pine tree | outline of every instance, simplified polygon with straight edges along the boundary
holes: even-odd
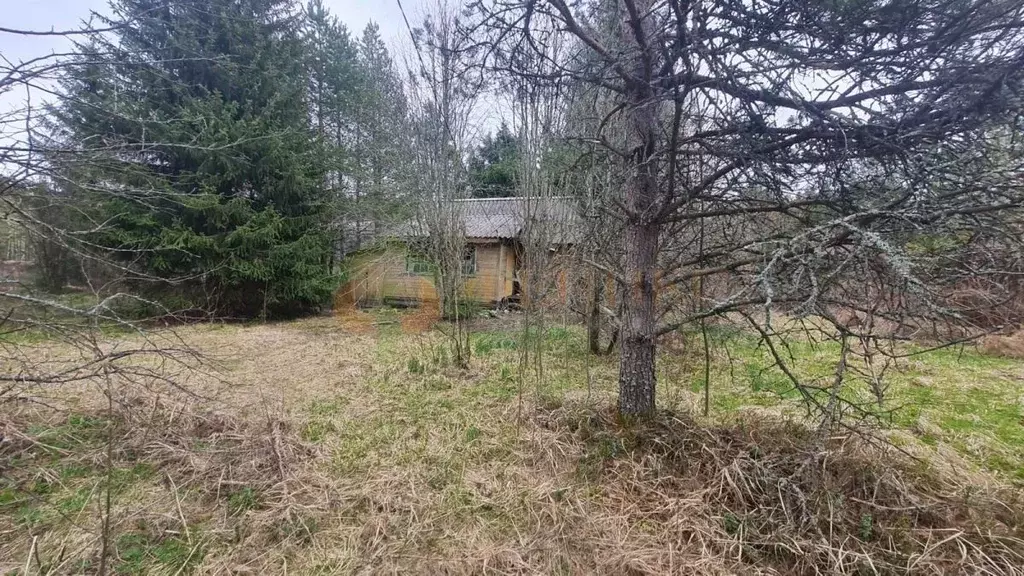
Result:
[[[506,124],[502,123],[496,134],[487,134],[480,145],[474,150],[469,162],[470,177],[473,185],[473,195],[477,197],[506,197],[518,195],[516,190],[519,165],[519,143]]]
[[[175,279],[175,294],[218,313],[247,316],[290,313],[314,309],[328,298],[335,284],[329,272],[329,244],[324,225],[329,215],[323,184],[326,170],[323,149],[308,121],[308,94],[298,16],[291,0],[114,0],[109,25],[115,31],[80,48],[78,62],[65,77],[66,104],[56,112],[59,138],[92,155],[88,168],[77,167],[78,195],[85,201],[98,186],[109,192],[92,209],[108,221],[94,241],[130,256],[143,272],[154,277]]]
[[[365,27],[359,44],[361,85],[356,109],[353,148],[355,158],[353,196],[348,203],[347,210],[353,220],[377,227],[390,215],[394,215],[401,207],[409,159],[408,142],[408,108],[402,84],[388,50],[380,36],[378,25],[372,22]]]
[[[344,229],[339,219],[345,193],[357,164],[353,157],[353,134],[357,121],[355,117],[362,93],[365,89],[357,42],[353,41],[346,27],[328,12],[321,0],[310,0],[304,11],[303,39],[306,46],[306,64],[309,92],[310,116],[318,138],[324,147],[327,170],[325,184],[333,218],[328,229],[332,245],[331,260],[332,268]]]

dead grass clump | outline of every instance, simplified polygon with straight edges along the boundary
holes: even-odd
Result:
[[[345,304],[343,305],[336,305],[334,309],[334,314],[345,332],[355,334],[369,334],[376,331],[376,324],[377,319],[374,315],[359,309],[353,304]]]
[[[1004,335],[995,334],[984,337],[980,342],[978,347],[980,352],[986,355],[1007,358],[1020,359],[1024,359],[1024,330],[1019,330],[1011,334]]]
[[[156,400],[149,409],[133,411],[122,443],[125,449],[158,466],[174,491],[188,495],[189,504],[183,517],[202,522],[206,531],[212,534],[231,534],[230,538],[211,538],[208,547],[217,549],[216,560],[238,573],[262,573],[266,570],[277,570],[280,559],[305,550],[334,505],[333,486],[310,465],[321,455],[316,447],[303,441],[292,423],[274,415],[244,419],[226,413],[199,409],[191,405],[162,405]]]
[[[110,484],[113,496],[109,514],[108,563],[117,573],[190,573],[203,566],[202,572],[260,573],[279,569],[279,559],[306,548],[333,504],[327,482],[308,466],[318,455],[316,450],[302,441],[289,423],[275,416],[244,421],[230,414],[200,409],[196,403],[165,401],[158,398],[139,398],[119,406],[113,414],[106,411],[9,411],[4,414],[4,437],[13,439],[0,446],[0,466],[6,478],[2,486],[7,496],[26,507],[24,513],[0,518],[22,523],[19,537],[0,547],[0,559],[24,559],[33,547],[45,558],[59,553],[60,565],[48,566],[52,573],[70,573],[77,566],[97,566],[106,497],[103,488]],[[36,477],[41,474],[48,478],[44,491]],[[28,526],[22,516],[31,513],[34,522]]]
[[[441,318],[439,303],[435,300],[426,300],[417,308],[415,308],[408,313],[402,315],[400,320],[403,333],[410,334],[419,334],[430,330]]]
[[[288,422],[269,415],[262,419],[243,420],[224,412],[197,409],[194,404],[170,405],[157,398],[150,401],[137,400],[136,409],[123,412],[125,433],[119,444],[122,450],[129,450],[137,456],[157,465],[167,473],[176,475],[190,487],[198,488],[205,494],[219,495],[235,486],[245,486],[266,495],[288,491],[287,484],[294,476],[301,463],[315,456],[315,448],[303,442]]]
[[[605,560],[618,570],[645,573],[675,573],[760,572],[794,574],[928,574],[957,573],[1024,574],[1024,512],[1019,491],[976,479],[947,467],[929,465],[892,448],[882,448],[857,437],[834,439],[824,457],[816,450],[812,434],[803,426],[776,421],[752,421],[708,427],[673,414],[664,414],[652,422],[624,427],[611,411],[581,415],[562,410],[542,415],[542,425],[562,431],[562,442],[584,444],[577,473],[600,486],[602,517],[592,524],[610,532],[593,537],[627,542],[635,557]],[[686,551],[701,550],[699,555],[687,558]],[[694,563],[681,570],[680,562]]]

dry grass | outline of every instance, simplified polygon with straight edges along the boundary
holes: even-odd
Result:
[[[1024,359],[1024,330],[1019,330],[1011,334],[1002,335],[998,334],[989,335],[982,339],[979,345],[979,350],[983,353],[988,355],[1006,358],[1020,359]]]
[[[374,332],[376,319],[374,315],[360,309],[352,304],[341,307],[334,308],[334,314],[338,321],[339,327],[347,333],[358,334],[368,334]]]
[[[450,367],[442,340],[410,319],[360,312],[359,330],[345,317],[256,326],[202,326],[180,330],[181,337],[205,352],[219,372],[195,376],[188,384],[199,398],[160,385],[126,391],[122,405],[111,415],[88,386],[66,393],[61,409],[23,402],[0,407],[5,441],[0,446],[0,570],[58,574],[96,572],[104,488],[112,493],[111,565],[122,574],[779,574],[1024,573],[1024,518],[1017,490],[947,448],[928,446],[907,433],[899,436],[903,451],[874,447],[854,438],[834,438],[828,458],[815,458],[805,426],[784,418],[718,417],[699,422],[669,413],[643,426],[623,426],[603,407],[611,405],[614,365],[580,354],[574,332],[554,327],[546,333],[547,368],[522,388],[515,334],[487,333],[475,339],[473,369],[461,372]],[[689,390],[664,390],[678,407],[692,402]]]
[[[441,316],[438,302],[434,301],[428,301],[423,303],[420,307],[412,309],[401,317],[401,324],[403,332],[409,334],[419,334],[430,330],[440,320]]]
[[[602,517],[621,520],[603,526],[617,528],[618,536],[636,556],[616,570],[634,570],[639,573],[735,573],[834,574],[961,573],[1020,574],[1024,564],[1024,514],[1018,492],[992,483],[985,475],[971,477],[947,467],[928,466],[893,449],[873,447],[856,438],[833,438],[827,458],[814,458],[812,433],[794,422],[748,420],[741,425],[707,426],[670,414],[641,427],[621,427],[610,412],[596,415],[554,415],[556,426],[567,427],[599,460],[597,474],[604,492]]]

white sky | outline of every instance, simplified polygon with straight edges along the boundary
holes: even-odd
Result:
[[[108,0],[0,0],[0,28],[40,32],[73,30],[81,27],[89,19],[92,12],[109,13]],[[333,15],[345,24],[354,38],[358,38],[367,24],[372,21],[379,25],[382,38],[386,42],[399,66],[411,52],[411,40],[397,0],[322,0]],[[63,36],[25,35],[0,31],[0,74],[24,61],[70,50],[71,42]],[[0,142],[21,141],[24,137],[24,113],[29,95],[24,86],[16,86],[0,94]],[[485,131],[496,129],[504,110],[502,106],[484,97],[475,112],[476,136]],[[427,9],[439,0],[401,0],[411,25],[415,27],[421,22]],[[31,89],[31,103],[35,109],[44,101],[53,99],[43,91]],[[308,0],[298,0],[298,4],[304,6]],[[42,81],[41,86],[53,86]],[[6,166],[0,166],[1,174]]]
[[[107,0],[0,0],[0,27],[41,31],[74,28],[89,17],[90,11],[107,12]],[[332,13],[345,23],[353,34],[358,34],[370,20],[379,23],[385,42],[406,41],[407,35],[396,0],[323,0]],[[21,60],[59,50],[66,46],[62,38],[54,37],[29,37],[13,35],[0,32],[0,54],[12,60]],[[426,0],[404,0],[403,4],[413,24],[418,20]]]
[[[75,29],[90,17],[91,10],[106,14],[108,10],[107,0],[0,0],[0,27],[22,30],[42,31]],[[408,34],[396,0],[324,0],[324,4],[346,25],[353,36],[358,37],[368,22],[373,21],[380,25],[382,37],[389,46],[397,48],[408,43]],[[0,32],[0,70],[12,64],[53,53],[68,51],[69,41],[59,36],[29,36]],[[24,90],[15,90],[0,95],[0,113],[21,106],[25,98]],[[427,0],[402,0],[413,27],[420,20]],[[306,0],[299,0],[304,5]]]

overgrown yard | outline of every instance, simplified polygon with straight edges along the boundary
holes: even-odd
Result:
[[[183,340],[207,354],[210,371],[174,378],[184,391],[166,382],[127,386],[101,382],[38,391],[2,406],[3,442],[0,446],[0,568],[6,573],[96,573],[102,566],[118,574],[279,574],[417,573],[486,574],[965,573],[1024,574],[1024,363],[979,355],[970,348],[934,351],[902,359],[892,368],[876,433],[891,441],[891,448],[850,435],[832,438],[828,458],[812,460],[813,426],[804,421],[789,382],[774,371],[752,337],[732,329],[716,328],[709,417],[702,416],[703,361],[691,335],[665,344],[658,369],[662,415],[654,422],[626,425],[614,419],[615,361],[589,356],[579,327],[551,325],[524,335],[499,320],[476,328],[470,370],[451,368],[444,337],[393,311],[354,318],[322,318],[268,325],[203,325],[176,330]],[[795,370],[807,378],[829,378],[837,351],[833,346],[803,342],[791,348]],[[38,354],[58,358],[61,351],[38,342]],[[116,389],[112,412],[102,390]]]

